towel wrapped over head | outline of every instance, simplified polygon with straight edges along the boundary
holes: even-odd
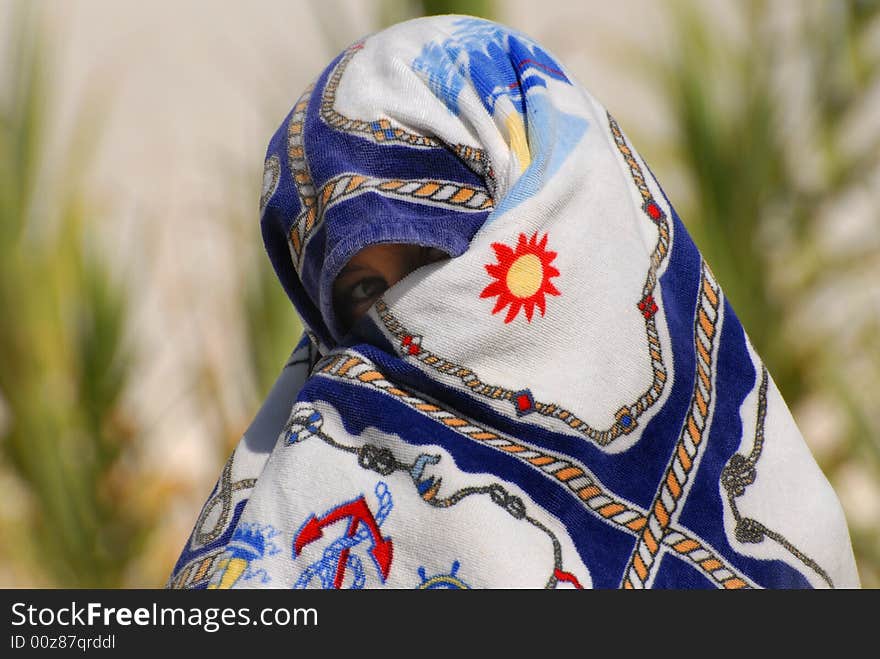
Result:
[[[646,164],[613,118],[546,50],[521,33],[482,19],[445,15],[402,23],[357,42],[340,54],[302,95],[269,143],[260,205],[262,236],[277,275],[304,322],[307,331],[219,478],[169,579],[169,587],[377,588],[777,588],[858,586],[858,579],[845,520],[835,494],[814,461],[789,411],[716,280]],[[451,257],[418,268],[386,291],[352,328],[339,321],[332,287],[342,268],[364,248],[385,243],[431,247]]]

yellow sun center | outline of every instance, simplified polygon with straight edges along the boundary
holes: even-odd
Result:
[[[517,258],[511,265],[507,274],[506,283],[509,290],[515,297],[526,298],[533,296],[541,287],[543,280],[543,267],[540,259],[535,254],[526,254]]]

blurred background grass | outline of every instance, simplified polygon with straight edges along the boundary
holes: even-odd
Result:
[[[663,183],[777,382],[817,459],[840,496],[848,518],[863,586],[880,587],[880,285],[880,147],[880,2],[862,0],[790,3],[698,2],[540,3],[484,1],[256,2],[232,16],[202,1],[150,5],[79,0],[65,4],[4,0],[0,6],[0,360],[0,587],[153,587],[163,585],[213,480],[277,374],[299,333],[299,324],[262,251],[256,219],[264,145],[298,93],[338,50],[360,35],[409,17],[446,12],[487,16],[521,29],[551,49],[616,116]],[[180,119],[208,85],[231,87],[232,104],[197,107],[212,140],[191,132]],[[197,75],[175,88],[174,34],[182,34]],[[88,35],[108,27],[114,38],[81,45]],[[149,89],[137,72],[152,71],[157,85]],[[189,145],[197,160],[183,158],[180,144]],[[220,131],[209,119],[216,114],[226,122]],[[204,32],[187,33],[187,17]],[[150,110],[132,120],[130,107]],[[153,170],[145,164],[161,150]]]

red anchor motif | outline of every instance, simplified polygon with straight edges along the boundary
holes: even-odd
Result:
[[[323,528],[346,518],[351,518],[344,537],[353,538],[361,524],[366,525],[371,535],[372,545],[369,551],[381,573],[383,582],[387,577],[391,566],[393,551],[393,543],[390,538],[382,537],[379,527],[362,494],[359,498],[333,509],[320,518],[312,515],[301,528],[294,539],[293,552],[295,556],[301,553],[303,547],[323,536]],[[350,548],[346,547],[340,553],[334,580],[334,588],[341,589],[343,582]]]

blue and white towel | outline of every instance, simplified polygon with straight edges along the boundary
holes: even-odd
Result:
[[[858,577],[839,500],[816,464],[775,385],[715,279],[656,180],[614,119],[549,53],[523,34],[484,20],[445,15],[402,23],[357,42],[336,58],[297,102],[269,143],[260,208],[263,239],[276,272],[308,329],[263,406],[223,470],[168,581],[169,588],[758,588],[857,587]],[[332,309],[332,282],[354,253],[376,243],[411,243],[439,248],[453,258],[422,267],[388,290],[350,334],[342,331]]]

